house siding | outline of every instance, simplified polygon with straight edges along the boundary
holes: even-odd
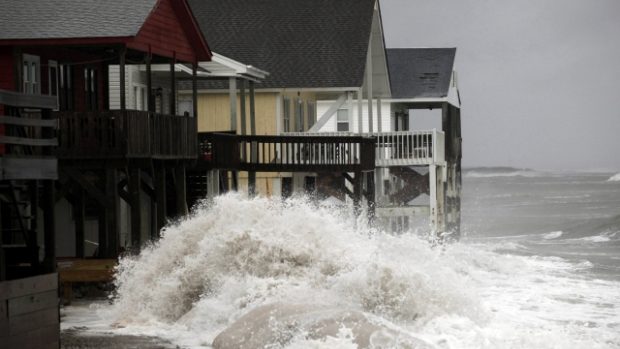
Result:
[[[381,106],[381,110],[382,132],[387,132],[393,130],[391,122],[391,102],[382,101]],[[341,108],[346,109],[344,108],[351,107],[350,120],[350,132],[358,132],[358,103],[357,99],[354,99],[351,105],[344,104]],[[336,114],[333,114],[326,124],[318,132],[337,132],[337,121]],[[363,100],[362,112],[363,128],[363,132],[368,132],[368,122],[369,118],[368,113],[368,100]],[[334,101],[324,101],[317,101],[317,113],[319,118],[326,112]],[[373,101],[373,128],[374,132],[378,132],[378,125],[377,102]]]
[[[176,14],[170,0],[161,0],[138,33],[134,41],[127,46],[138,49],[158,55],[171,56],[174,51],[178,59],[189,61],[195,61],[195,55],[193,46],[183,30],[183,26]]]

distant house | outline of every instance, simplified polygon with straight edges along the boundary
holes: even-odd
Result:
[[[381,122],[374,133],[369,133],[369,117],[367,100],[362,102],[362,129],[352,128],[337,115],[332,116],[310,131],[333,135],[361,132],[378,137],[375,181],[376,215],[383,225],[393,230],[407,230],[411,225],[420,226],[420,222],[428,221],[438,231],[457,231],[460,224],[460,159],[461,155],[460,110],[460,99],[454,67],[456,48],[397,48],[386,50],[392,97],[373,102],[373,115],[380,115]],[[330,102],[319,102],[318,110],[321,114],[330,108]],[[336,113],[346,115],[347,108],[355,108],[355,102],[341,107]]]
[[[317,121],[328,117],[325,112],[317,114],[317,104],[327,101],[331,107],[328,114],[335,115],[342,106],[355,102],[356,108],[349,108],[345,117],[354,129],[360,119],[358,107],[364,97],[390,97],[390,90],[379,4],[377,0],[318,0],[314,1],[294,0],[270,0],[264,1],[242,0],[189,0],[190,6],[211,48],[222,55],[269,72],[269,76],[256,85],[256,113],[255,135],[275,135],[287,132],[310,130]],[[243,109],[241,102],[231,105],[229,97],[249,88],[233,80],[216,82],[199,82],[198,127],[200,131],[230,131],[251,134],[249,120],[242,122]],[[287,173],[272,174],[258,173],[257,186],[260,193],[278,195],[289,192],[292,187],[303,187],[306,175]],[[180,100],[184,99],[181,93],[189,88],[180,87]],[[240,187],[245,187],[245,178],[240,178]]]

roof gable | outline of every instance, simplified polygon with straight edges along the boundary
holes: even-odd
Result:
[[[261,88],[303,88],[358,87],[362,86],[375,0],[262,0],[189,0],[190,6],[211,48],[218,53],[244,63],[259,67],[271,73],[261,84]]]
[[[211,54],[191,13],[185,2],[181,0],[159,0],[136,35],[126,46],[159,55],[171,57],[176,56],[179,60],[192,62],[193,61],[206,61],[210,60]]]
[[[456,48],[395,48],[386,50],[392,95],[393,98],[442,98],[448,96],[453,71]]]

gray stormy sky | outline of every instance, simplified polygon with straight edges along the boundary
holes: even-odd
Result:
[[[620,170],[620,21],[620,0],[380,0],[387,47],[457,47],[456,67],[463,106],[462,118],[464,166],[508,166],[560,170]]]

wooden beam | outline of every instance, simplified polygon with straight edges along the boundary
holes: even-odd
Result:
[[[56,96],[51,96],[30,94],[26,94],[18,92],[5,90],[0,90],[0,104],[21,108],[51,109],[57,109],[58,105]],[[16,66],[21,67],[21,63]],[[21,76],[22,74],[16,76]]]
[[[61,169],[64,174],[80,185],[87,193],[87,194],[93,198],[101,205],[105,207],[111,205],[111,202],[108,196],[110,193],[107,188],[105,193],[101,191],[101,190],[84,178],[81,173],[74,169],[69,167],[65,167]],[[116,187],[113,192],[115,193],[117,192]]]
[[[374,133],[373,116],[373,81],[372,58],[372,45],[369,44],[367,52],[366,73],[367,101],[368,99],[368,128],[369,126],[368,133]]]
[[[158,232],[165,226],[167,217],[166,212],[166,195],[167,197],[166,188],[166,169],[163,164],[161,167],[155,167],[155,173],[154,180],[157,207],[157,230]]]
[[[100,249],[103,245],[103,251],[100,251],[100,257],[116,258],[119,254],[120,242],[120,200],[117,188],[118,188],[118,171],[115,169],[105,169],[105,182],[106,192],[109,197],[109,204],[105,206],[104,225],[104,231],[100,230],[99,239],[99,243]]]
[[[76,257],[83,258],[85,253],[84,249],[85,231],[85,197],[84,193],[82,189],[78,189],[78,193],[76,195],[76,201],[73,206],[73,214],[75,222],[75,241]]]
[[[198,119],[198,109],[197,78],[197,70],[198,64],[195,60],[192,64],[192,98],[193,116]]]
[[[22,126],[43,127],[49,127],[58,128],[58,119],[54,119],[46,120],[36,118],[28,118],[8,116],[4,116],[0,115],[0,124],[18,125]]]
[[[380,134],[383,130],[382,123],[382,101],[380,97],[378,97],[377,100],[377,130]]]
[[[170,84],[171,94],[170,92],[169,114],[172,115],[176,115],[176,75],[176,71],[175,67],[176,63],[176,52],[173,52],[173,57],[170,62],[170,78],[171,76]]]
[[[185,165],[181,164],[175,168],[175,181],[177,200],[177,214],[184,216],[188,214],[187,200],[186,193],[186,180]]]
[[[245,81],[244,79],[240,79],[239,83],[240,97],[240,114],[241,130],[241,134],[243,135],[247,135],[247,131],[246,108],[246,96]]]
[[[126,85],[125,72],[126,56],[127,48],[124,46],[122,46],[119,51],[119,82],[120,104],[120,108],[122,111],[126,110]]]
[[[40,147],[49,146],[58,146],[58,141],[56,138],[44,139],[17,137],[0,135],[0,144],[4,143],[5,144],[10,144],[32,146],[42,146]]]
[[[53,273],[56,269],[56,251],[55,214],[55,183],[51,180],[43,181],[43,201],[42,205],[46,208],[43,211],[43,216],[45,253],[43,263],[43,270],[48,273]]]
[[[152,90],[152,82],[151,61],[152,57],[150,52],[149,52],[145,54],[146,70],[146,75],[147,95],[147,99],[146,103],[147,105],[146,110],[152,112],[156,111],[155,110],[155,105]]]
[[[255,96],[255,83],[252,79],[249,82],[250,113],[250,134],[252,135],[256,135],[256,129]]]
[[[139,168],[130,168],[128,174],[131,212],[131,236],[132,248],[136,249],[140,247],[142,231],[141,198],[141,172]]]
[[[229,77],[229,89],[230,111],[230,118],[231,130],[237,132],[237,96],[236,77]]]

